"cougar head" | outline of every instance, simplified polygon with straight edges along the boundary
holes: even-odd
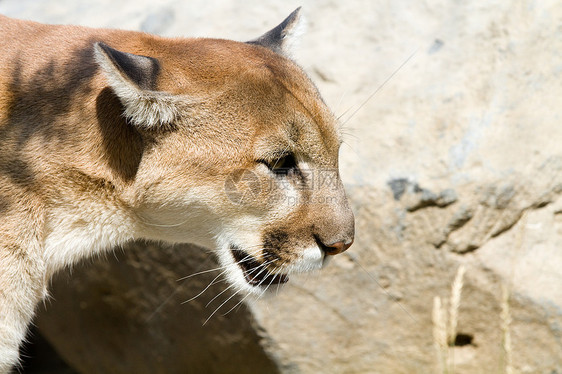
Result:
[[[177,242],[191,242],[215,248],[228,280],[241,292],[259,295],[270,286],[286,283],[289,274],[322,268],[330,257],[346,250],[354,239],[354,220],[338,171],[338,156],[341,140],[336,119],[323,101],[317,89],[301,68],[288,57],[288,48],[301,24],[298,9],[279,25],[259,38],[246,43],[213,39],[167,39],[152,37],[136,50],[120,51],[102,43],[95,44],[96,58],[132,126],[136,126],[147,144],[135,178],[128,193],[131,208],[140,219],[139,224],[145,238]]]

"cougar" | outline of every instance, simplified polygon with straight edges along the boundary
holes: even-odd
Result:
[[[290,46],[299,30],[302,18],[298,8],[277,27],[249,42],[201,38],[166,38],[139,32],[34,23],[0,16],[0,339],[0,373],[8,372],[18,361],[18,351],[38,302],[46,297],[49,280],[56,271],[86,257],[135,239],[197,244],[214,250],[230,284],[241,294],[258,294],[287,282],[290,274],[323,268],[329,258],[347,249],[354,240],[354,219],[337,169],[341,138],[337,122],[306,73],[290,58]]]

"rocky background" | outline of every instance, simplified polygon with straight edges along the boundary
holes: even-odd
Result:
[[[295,58],[307,70],[342,123],[346,134],[342,155],[342,175],[357,218],[356,244],[321,273],[294,278],[276,297],[235,307],[238,299],[230,299],[205,323],[207,319],[230,295],[221,281],[191,302],[182,303],[200,293],[218,274],[210,272],[179,281],[181,277],[216,266],[213,257],[200,248],[137,243],[104,258],[91,260],[54,280],[52,300],[42,307],[25,353],[35,356],[23,372],[140,373],[423,373],[453,371],[457,373],[562,373],[562,5],[558,0],[465,2],[440,0],[254,1],[241,2],[212,0],[58,1],[1,0],[0,14],[52,23],[67,23],[141,30],[168,36],[208,36],[247,40],[262,34],[301,4],[310,24]],[[434,299],[438,295],[446,306],[451,297],[451,286],[460,264],[466,269],[455,334],[440,361],[436,348],[432,318]]]

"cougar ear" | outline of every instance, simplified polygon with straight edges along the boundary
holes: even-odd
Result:
[[[103,43],[99,42],[94,44],[95,59],[105,74],[110,86],[121,101],[125,109],[124,114],[136,125],[147,129],[168,126],[178,117],[177,98],[173,95],[156,90],[157,77],[160,71],[160,65],[157,59],[150,57],[137,55],[116,50]]]
[[[259,45],[270,49],[275,52],[289,57],[294,46],[298,40],[299,36],[304,33],[305,26],[305,22],[304,18],[301,14],[301,6],[294,11],[280,24],[258,38],[247,42],[249,44]]]

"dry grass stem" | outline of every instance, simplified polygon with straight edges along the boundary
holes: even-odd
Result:
[[[463,284],[463,279],[465,271],[465,268],[462,264],[458,269],[456,276],[452,285],[451,294],[451,299],[449,309],[448,341],[449,346],[453,346],[454,345],[457,333],[458,318],[458,314],[460,303]]]
[[[449,304],[449,308],[446,307],[447,301],[442,302],[439,296],[434,297],[433,304],[432,320],[433,324],[433,338],[437,356],[437,360],[439,367],[438,371],[442,373],[453,373],[454,369],[454,360],[452,347],[454,346],[457,333],[457,329],[459,310],[463,285],[463,279],[466,269],[462,264],[458,269],[457,273],[451,287],[451,298]]]
[[[504,368],[506,374],[513,374],[514,372],[512,364],[512,356],[511,339],[510,326],[512,321],[511,316],[509,304],[509,299],[510,293],[508,287],[504,284],[502,284],[502,290],[501,311],[500,316],[501,320],[502,340],[502,345],[504,356]]]
[[[436,296],[433,301],[433,311],[432,315],[433,327],[433,336],[437,357],[437,361],[439,365],[439,372],[447,373],[448,346],[447,345],[447,329],[446,312],[442,305],[441,298]]]

